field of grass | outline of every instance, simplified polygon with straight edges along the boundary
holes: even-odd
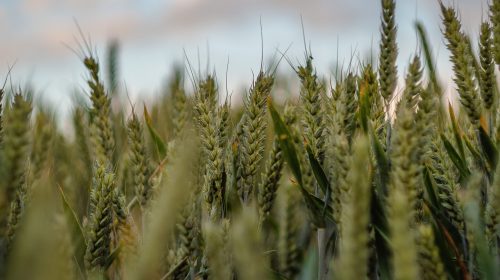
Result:
[[[245,96],[242,108],[232,107],[214,74],[194,75],[190,65],[176,67],[165,92],[149,106],[137,104],[116,108],[115,46],[110,49],[108,68],[104,70],[89,46],[84,45],[80,57],[87,71],[87,101],[76,104],[72,114],[73,136],[60,128],[55,115],[43,106],[36,106],[28,91],[1,89],[0,150],[0,279],[338,279],[500,279],[500,166],[497,162],[500,144],[500,111],[496,67],[500,67],[500,0],[491,0],[489,15],[481,25],[477,47],[462,29],[458,10],[441,4],[442,30],[454,72],[454,84],[461,107],[456,113],[446,101],[423,25],[415,23],[420,46],[406,69],[396,69],[396,59],[398,54],[395,0],[381,0],[382,11],[377,65],[364,64],[346,69],[331,83],[324,82],[316,73],[311,53],[306,52],[302,65],[292,65],[300,83],[300,95],[283,103],[274,101],[277,79],[274,64],[260,69]],[[396,94],[398,76],[404,76],[404,87]],[[185,86],[193,83],[193,93]]]

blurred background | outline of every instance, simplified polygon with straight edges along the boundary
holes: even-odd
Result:
[[[118,44],[119,86],[127,89],[132,101],[147,100],[162,91],[174,63],[184,63],[186,56],[195,68],[215,70],[219,80],[220,89],[225,91],[227,63],[227,88],[235,104],[241,103],[241,94],[251,83],[253,74],[259,71],[261,56],[261,20],[262,24],[264,63],[269,62],[273,56],[279,56],[278,50],[283,52],[290,46],[287,56],[294,65],[304,61],[304,48],[301,21],[302,16],[306,43],[310,47],[318,74],[326,79],[331,79],[338,65],[347,67],[351,58],[355,64],[369,60],[377,60],[378,50],[380,15],[380,3],[376,0],[169,0],[162,1],[136,0],[0,0],[0,78],[4,78],[10,65],[16,63],[12,73],[13,85],[31,85],[35,92],[35,96],[49,103],[64,116],[71,109],[74,92],[86,90],[85,81],[86,72],[79,58],[69,48],[78,49],[78,43],[81,39],[76,22],[91,41],[100,59],[104,64],[108,46],[114,39]],[[440,77],[450,91],[451,70],[440,29],[441,25],[438,0],[402,0],[397,3],[397,12],[399,55],[398,62],[401,80],[411,56],[418,48],[414,26],[415,19],[422,21],[426,28],[437,60]],[[473,38],[477,37],[481,20],[487,16],[487,0],[443,0],[448,4],[452,4],[459,8],[465,29]],[[279,66],[279,73],[291,76],[292,68],[284,60]]]

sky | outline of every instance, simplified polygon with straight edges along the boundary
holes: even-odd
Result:
[[[380,2],[376,0],[168,0],[161,1],[141,0],[0,0],[0,32],[3,36],[0,45],[0,79],[4,79],[10,65],[16,63],[11,75],[14,84],[31,84],[35,90],[35,95],[63,114],[70,111],[75,90],[86,90],[85,83],[86,73],[82,63],[70,49],[78,49],[79,36],[77,22],[84,34],[89,37],[101,61],[105,61],[106,46],[111,39],[120,41],[119,68],[120,85],[126,88],[133,101],[146,100],[160,93],[174,63],[189,60],[195,68],[209,69],[216,72],[222,89],[225,90],[227,65],[227,88],[237,103],[241,98],[237,93],[250,85],[254,73],[259,70],[261,58],[261,23],[262,26],[264,63],[279,51],[283,52],[290,46],[287,56],[295,66],[304,61],[304,48],[301,18],[303,23],[306,44],[310,47],[318,74],[327,79],[331,78],[336,65],[347,65],[352,56],[358,62],[378,55],[380,16]],[[416,20],[422,21],[427,29],[442,80],[448,85],[452,77],[450,65],[442,36],[439,5],[437,0],[401,0],[397,2],[396,18],[398,29],[399,56],[397,61],[401,80],[404,75],[406,66],[418,47],[414,24]],[[446,4],[459,8],[465,31],[476,38],[482,19],[487,18],[487,0],[442,0]],[[289,74],[292,68],[286,63],[281,63],[278,71]]]

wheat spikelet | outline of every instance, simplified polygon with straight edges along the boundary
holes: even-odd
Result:
[[[422,273],[422,279],[427,280],[443,280],[447,279],[438,249],[435,243],[434,233],[432,227],[428,225],[420,225],[418,229],[417,248],[418,246],[418,261],[421,273]]]
[[[422,89],[420,84],[422,76],[422,70],[420,60],[418,56],[414,56],[414,57],[409,67],[408,72],[406,78],[406,87],[404,93],[405,103],[408,108],[415,111],[419,102],[420,96]]]
[[[393,255],[392,260],[393,278],[400,280],[406,280],[419,279],[419,274],[417,262],[417,251],[414,233],[410,230],[410,225],[412,218],[412,211],[407,207],[409,198],[402,186],[400,186],[391,190],[388,199],[389,215],[390,243]]]
[[[352,163],[347,178],[348,185],[351,186],[350,191],[344,195],[344,202],[342,214],[342,233],[339,258],[337,264],[337,276],[341,279],[363,279],[367,277],[368,273],[368,266],[369,252],[368,243],[370,238],[368,228],[370,221],[370,202],[371,196],[369,175],[361,176],[358,174],[369,174],[370,165],[367,161],[369,158],[368,139],[360,137],[356,139],[353,149],[353,154]]]
[[[29,136],[29,121],[32,109],[31,107],[31,103],[24,98],[21,94],[16,94],[11,108],[6,116],[5,135],[3,153],[4,163],[4,170],[5,178],[4,185],[6,189],[6,196],[9,201],[13,201],[16,195],[16,191],[25,184],[26,162],[28,160],[29,146],[30,141]]]
[[[485,109],[490,110],[493,106],[495,101],[496,87],[496,82],[494,64],[493,51],[492,53],[493,44],[491,36],[491,28],[488,22],[483,22],[481,25],[481,29],[479,42],[480,62],[480,74],[479,76],[481,88],[481,95]]]
[[[136,226],[132,216],[128,209],[126,204],[125,197],[118,189],[115,189],[113,193],[112,202],[115,223],[114,227],[116,228],[114,237],[117,247],[112,249],[119,248],[119,252],[118,261],[119,265],[124,265],[131,256],[135,256],[138,239],[138,235]]]
[[[6,116],[6,121],[4,133],[4,140],[2,154],[3,165],[2,168],[4,181],[3,184],[4,193],[1,210],[2,216],[2,235],[6,235],[8,245],[13,239],[21,218],[23,214],[28,192],[28,188],[26,180],[29,155],[30,140],[29,133],[29,120],[32,109],[30,102],[25,99],[21,94],[15,94],[12,106]],[[5,219],[8,215],[8,221]]]
[[[379,61],[379,75],[380,91],[387,105],[396,87],[397,79],[397,72],[396,61],[398,53],[396,38],[397,28],[395,22],[395,10],[396,2],[393,0],[381,0],[382,8],[382,15],[381,19],[382,23],[381,28],[380,52]]]
[[[87,175],[90,175],[92,171],[92,163],[90,150],[89,143],[87,135],[88,135],[88,128],[83,110],[81,108],[77,108],[73,113],[73,124],[75,132],[75,140],[78,150],[78,155],[82,160],[87,171]]]
[[[203,151],[205,160],[204,179],[203,188],[211,217],[215,219],[221,216],[222,192],[222,183],[224,166],[223,159],[223,142],[219,133],[220,123],[218,116],[216,104],[217,90],[213,77],[209,76],[206,80],[200,83],[196,99],[195,111],[197,112],[198,127],[200,131],[200,136],[203,147]]]
[[[49,160],[52,153],[51,149],[52,143],[52,125],[50,120],[48,116],[43,112],[39,112],[36,117],[32,144],[31,155],[31,159],[32,167],[30,171],[31,178],[37,179],[41,177],[41,172],[47,168],[46,164],[50,164]]]
[[[439,112],[439,108],[436,108],[439,103],[434,93],[430,89],[426,88],[427,89],[421,89],[420,94],[420,100],[418,104],[418,111],[416,116],[416,120],[420,134],[420,145],[421,156],[418,156],[424,164],[429,162],[429,155],[431,151],[431,145],[434,138],[436,138],[438,121],[436,121],[436,116],[437,118]]]
[[[357,92],[357,86],[356,77],[351,73],[349,73],[346,78],[344,82],[345,87],[340,91],[339,106],[340,104],[338,111],[342,112],[340,122],[342,123],[344,133],[349,141],[352,139],[357,126],[356,112],[358,107]]]
[[[187,97],[183,85],[183,73],[181,67],[174,67],[174,76],[170,82],[169,89],[172,96],[173,102],[173,126],[174,124],[173,133],[173,137],[178,136],[184,128],[188,119],[189,112],[188,111]]]
[[[241,200],[247,203],[252,200],[253,190],[255,183],[255,179],[264,148],[265,133],[264,132],[267,126],[266,111],[266,102],[272,88],[274,81],[274,77],[264,73],[260,72],[255,81],[245,101],[245,116],[242,128],[243,132],[240,145],[240,168],[238,176],[239,177],[237,189]]]
[[[85,257],[86,268],[90,271],[103,271],[107,266],[111,251],[111,238],[113,222],[113,203],[114,179],[114,174],[110,173],[103,164],[99,164],[96,168],[95,176],[92,191],[91,197],[90,220],[86,252]]]
[[[325,146],[324,135],[326,128],[323,111],[323,101],[324,87],[318,79],[318,78],[312,64],[312,58],[308,56],[305,66],[300,66],[296,69],[301,82],[301,87],[300,94],[303,108],[301,116],[303,117],[304,136],[314,155],[322,165],[324,160]]]
[[[343,201],[344,197],[349,190],[350,186],[346,181],[349,168],[350,156],[349,148],[347,140],[344,134],[341,133],[332,137],[332,143],[331,156],[330,156],[332,167],[330,170],[330,186],[332,193],[332,199],[333,217],[339,227],[341,224],[341,220]]]
[[[376,76],[371,65],[366,65],[362,70],[362,74],[358,83],[359,87],[360,96],[365,94],[368,95],[368,99],[370,102],[370,117],[374,130],[380,141],[385,147],[387,135],[386,114],[384,107],[382,103],[382,98],[379,93],[379,85],[377,81]]]
[[[420,175],[420,168],[418,164],[418,141],[414,121],[414,113],[407,108],[405,104],[400,107],[394,127],[394,132],[391,152],[392,166],[390,177],[392,190],[397,189],[404,193],[408,199],[407,203],[411,204],[411,211],[414,216],[412,223],[420,221],[423,214],[423,186],[419,183]]]
[[[279,144],[279,139],[275,136],[269,156],[266,165],[264,173],[262,175],[262,180],[259,185],[258,199],[260,220],[261,222],[266,219],[269,215],[273,206],[275,199],[284,164],[284,160],[281,148]],[[295,117],[293,111],[293,107],[287,104],[285,107],[284,118],[285,116],[285,124],[289,126],[293,125],[295,121]]]
[[[299,267],[302,256],[302,254],[298,238],[299,234],[299,223],[298,214],[300,210],[298,197],[293,185],[288,184],[282,188],[280,194],[282,205],[280,209],[282,213],[280,221],[279,250],[280,263],[279,265],[281,273],[288,279],[294,279],[300,271]]]
[[[281,169],[283,168],[284,160],[282,154],[281,148],[279,146],[278,140],[275,139],[271,150],[269,156],[268,162],[265,169],[259,188],[258,198],[259,207],[260,219],[263,220],[269,215],[275,198],[276,192],[281,175]]]
[[[132,116],[127,125],[128,127],[128,131],[130,150],[130,167],[132,176],[133,184],[139,204],[142,208],[146,207],[148,203],[151,199],[153,194],[153,189],[151,180],[152,170],[149,160],[150,160],[146,147],[143,134],[143,127],[136,114],[132,111]]]
[[[453,68],[455,75],[454,79],[460,97],[460,101],[466,112],[472,125],[477,125],[481,114],[481,105],[477,90],[476,80],[474,74],[474,58],[465,35],[461,32],[461,24],[457,17],[455,10],[449,6],[448,8],[441,4],[441,8],[444,28],[443,31],[444,36],[447,40],[447,47],[452,54],[450,59],[453,64]]]
[[[91,114],[91,138],[94,146],[94,155],[95,159],[102,163],[111,162],[115,146],[111,118],[111,101],[109,97],[106,93],[103,85],[99,77],[99,64],[95,58],[90,55],[83,60],[85,66],[89,72],[90,78],[86,81],[90,89],[90,98],[92,103]]]
[[[490,11],[490,19],[492,24],[493,42],[493,51],[494,59],[497,65],[500,65],[500,1],[496,0],[492,0],[490,7],[489,5]]]
[[[453,182],[452,175],[448,167],[446,167],[445,158],[446,155],[444,154],[442,144],[439,138],[435,136],[429,148],[428,163],[429,170],[436,184],[438,197],[442,206],[444,209],[445,214],[455,227],[462,231],[464,230],[463,214],[458,200],[455,183]]]
[[[493,241],[500,236],[500,232],[497,228],[500,223],[500,166],[498,163],[494,173],[494,178],[492,183],[489,189],[489,193],[485,211],[485,216],[486,232],[490,240]]]
[[[179,259],[183,260],[186,259],[187,269],[188,272],[193,271],[197,267],[198,256],[201,252],[200,243],[202,243],[200,222],[201,218],[196,204],[197,197],[194,196],[190,199],[190,203],[183,210],[176,226],[178,245]]]

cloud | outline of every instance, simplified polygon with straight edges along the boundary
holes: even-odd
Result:
[[[56,54],[62,49],[60,42],[73,43],[73,38],[77,31],[72,19],[77,20],[82,27],[96,42],[101,43],[110,37],[116,37],[124,41],[146,41],[161,37],[171,38],[180,40],[205,34],[216,31],[220,32],[242,28],[250,21],[254,21],[261,15],[265,26],[270,24],[295,22],[299,25],[301,15],[308,32],[331,34],[349,34],[349,32],[362,32],[368,28],[374,31],[366,35],[370,36],[377,32],[380,10],[379,1],[353,0],[312,0],[308,1],[298,0],[173,0],[154,4],[150,1],[141,2],[130,0],[24,0],[8,6],[10,10],[2,12],[11,15],[7,17],[0,17],[4,22],[2,32],[11,39],[0,46],[1,56],[21,55],[34,47],[47,52],[47,56]],[[468,31],[476,31],[481,14],[476,0],[461,0],[458,5],[463,12],[462,17]],[[426,15],[432,14],[438,18],[440,12],[435,0],[418,0],[419,13]],[[409,1],[400,3],[409,6],[414,4]]]
[[[2,32],[10,39],[0,45],[0,62],[7,57],[23,57],[29,53],[35,58],[39,56],[57,56],[67,53],[61,42],[72,45],[74,36],[79,34],[72,19],[76,19],[86,34],[90,34],[94,41],[101,44],[109,37],[116,37],[126,42],[141,40],[145,41],[164,36],[170,38],[183,38],[201,35],[215,30],[236,29],[261,15],[265,23],[272,24],[281,19],[290,20],[299,23],[301,15],[303,17],[306,27],[319,32],[328,32],[334,29],[354,29],[365,25],[366,21],[371,18],[378,21],[378,16],[370,15],[371,8],[360,4],[364,0],[348,1],[315,0],[311,1],[291,0],[175,0],[161,4],[148,4],[147,0],[143,4],[130,0],[24,0],[8,5],[7,12],[10,17],[0,17],[4,22]],[[378,3],[373,3],[374,9]]]
[[[6,10],[0,8],[0,13],[7,13],[8,17],[0,16],[0,23],[3,23],[0,28],[5,37],[9,39],[0,44],[0,61],[14,57],[31,57],[35,54],[40,57],[49,56],[58,56],[66,54],[70,54],[62,44],[75,45],[74,38],[79,36],[77,27],[74,21],[78,22],[85,34],[90,34],[92,39],[101,42],[115,35],[119,36],[123,35],[129,39],[139,32],[138,28],[142,27],[142,20],[145,16],[138,12],[132,2],[127,0],[121,1],[123,5],[116,8],[111,7],[113,3],[117,4],[118,0],[113,0],[100,2],[96,0],[70,0],[66,1],[56,0],[26,0],[7,6]]]
[[[277,16],[294,18],[298,21],[301,15],[307,24],[323,31],[331,30],[332,27],[339,28],[353,28],[361,26],[370,18],[372,9],[370,7],[377,8],[375,1],[368,4],[363,4],[361,0],[349,1],[328,1],[318,0],[312,1],[290,0],[247,0],[233,1],[235,0],[190,1],[186,4],[181,0],[177,0],[174,4],[167,9],[164,16],[164,25],[172,30],[193,31],[206,29],[209,26],[218,24],[225,25],[238,24],[248,18],[259,14],[263,16],[264,20],[272,19]]]

